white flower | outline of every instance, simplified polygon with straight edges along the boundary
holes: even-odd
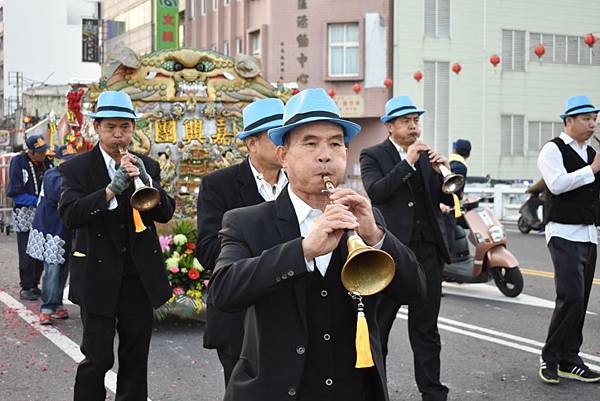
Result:
[[[181,234],[178,234],[173,237],[173,241],[176,246],[180,246],[186,243],[187,242],[187,238],[185,235]]]

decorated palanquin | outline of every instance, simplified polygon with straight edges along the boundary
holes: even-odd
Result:
[[[83,102],[92,110],[100,92],[107,90],[119,90],[128,93],[133,100],[136,113],[141,117],[137,122],[133,140],[132,150],[155,157],[162,167],[162,183],[165,189],[177,198],[178,204],[175,218],[195,218],[196,197],[202,176],[215,170],[240,161],[245,155],[244,144],[236,140],[236,133],[242,129],[242,108],[254,100],[269,97],[278,97],[285,101],[291,96],[291,90],[280,85],[276,88],[260,76],[261,64],[256,58],[245,55],[230,57],[212,51],[187,48],[161,50],[137,56],[132,50],[122,47],[115,52],[103,67],[101,82],[88,86]]]

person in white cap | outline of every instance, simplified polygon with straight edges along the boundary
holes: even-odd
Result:
[[[598,239],[596,226],[600,225],[599,215],[600,207],[600,155],[588,144],[597,126],[597,116],[600,109],[594,107],[586,96],[573,96],[567,100],[564,113],[560,116],[564,123],[564,131],[543,146],[538,157],[537,165],[548,188],[545,214],[546,220],[545,235],[555,271],[556,300],[554,312],[549,326],[545,345],[542,350],[539,375],[546,384],[558,384],[561,377],[585,382],[600,382],[600,373],[591,370],[578,355],[583,341],[582,332],[595,271]]]
[[[67,229],[76,229],[69,265],[71,278],[70,282],[69,299],[80,307],[83,330],[83,336],[80,349],[85,357],[78,366],[74,390],[74,401],[104,401],[107,396],[103,378],[114,362],[114,337],[117,332],[119,338],[116,401],[138,401],[147,399],[147,366],[153,319],[153,310],[166,302],[172,294],[154,222],[167,223],[175,211],[175,201],[160,187],[160,168],[158,163],[148,157],[126,152],[134,132],[136,115],[130,97],[125,92],[107,91],[99,96],[95,113],[91,115],[100,141],[93,149],[60,165],[62,192],[59,204],[59,212]],[[130,200],[135,188],[132,181],[138,176],[144,183],[158,189],[159,202],[153,209],[140,212],[132,208]]]
[[[344,231],[352,229],[369,245],[387,251],[395,260],[395,276],[383,291],[392,297],[421,297],[424,290],[423,272],[410,251],[385,229],[383,219],[366,198],[350,189],[337,188],[329,192],[324,190],[323,174],[329,176],[335,185],[342,183],[346,168],[347,144],[360,130],[360,126],[341,118],[337,106],[323,89],[307,89],[293,96],[285,107],[283,127],[269,130],[270,139],[278,146],[277,154],[288,175],[289,184],[274,201],[229,211],[224,215],[221,236],[221,249],[207,299],[220,309],[229,312],[246,310],[243,345],[227,386],[224,400],[230,401],[296,400],[305,401],[389,401],[378,326],[375,320],[376,303],[381,293],[363,297],[365,318],[357,318],[357,302],[342,285],[340,273],[348,252]],[[360,326],[363,337],[355,336]]]
[[[276,199],[287,183],[287,178],[276,155],[276,147],[267,135],[268,130],[282,125],[284,106],[282,100],[271,98],[254,101],[243,109],[244,130],[237,135],[238,139],[245,141],[250,156],[240,163],[214,172],[203,177],[198,196],[197,209],[198,237],[196,251],[198,259],[206,269],[213,270],[220,250],[220,240],[218,236],[224,213],[229,210]],[[242,344],[244,312],[233,313],[224,313],[215,308],[213,304],[207,303],[207,322],[204,334],[204,348],[216,349],[224,371],[225,386],[227,385],[232,370],[239,357]]]

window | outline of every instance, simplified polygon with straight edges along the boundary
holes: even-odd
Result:
[[[530,61],[537,61],[538,59],[534,52],[536,46],[541,43],[545,46],[545,53],[542,59],[543,63],[567,64],[580,65],[600,65],[600,54],[597,54],[585,44],[583,36],[571,36],[555,34],[541,33],[530,33],[530,53],[529,57]]]
[[[224,40],[223,43],[223,53],[225,56],[229,56],[229,42],[226,40]]]
[[[565,125],[561,122],[530,121],[528,124],[528,132],[527,151],[533,151],[538,152],[543,146],[547,142],[555,137],[559,136]]]
[[[251,55],[256,57],[260,57],[261,53],[260,32],[259,30],[250,33],[249,35],[250,49],[250,53]]]
[[[428,111],[423,117],[423,132],[427,135],[432,135],[427,138],[428,143],[435,149],[443,154],[449,153],[450,149],[449,134],[449,85],[450,63],[446,62],[425,61],[424,66],[424,108]]]
[[[195,19],[195,11],[196,1],[194,0],[187,0],[186,11],[187,9],[188,14],[188,18],[191,20]]]
[[[425,0],[425,11],[424,28],[425,36],[439,38],[449,38],[450,12],[450,0]]]
[[[359,75],[359,60],[360,56],[359,37],[359,27],[358,23],[345,23],[341,24],[328,24],[328,75],[332,77],[356,76]]]
[[[184,20],[183,15],[181,15],[180,18],[180,23],[178,27],[178,46],[180,47],[184,47],[185,43],[185,26],[183,22]]]
[[[206,5],[207,0],[200,0],[200,9],[201,15],[205,16],[207,12],[207,3]]]
[[[212,0],[212,11],[217,11],[218,9],[218,0]]]
[[[525,153],[524,123],[525,119],[523,115],[501,115],[501,142],[500,146],[501,152],[501,156],[523,156]]]
[[[503,61],[502,68],[511,71],[525,71],[525,62],[526,50],[525,31],[503,30],[502,33],[502,51]]]
[[[235,41],[236,47],[236,55],[244,53],[243,52],[243,43],[241,38],[239,37],[237,37]]]

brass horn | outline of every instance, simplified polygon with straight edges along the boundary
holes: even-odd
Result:
[[[447,194],[453,194],[460,190],[463,186],[464,182],[464,178],[462,175],[453,173],[443,164],[439,163],[438,166],[443,176],[442,191]]]
[[[154,187],[145,185],[139,176],[137,176],[133,179],[134,187],[134,192],[129,200],[132,207],[140,212],[146,211],[154,208],[160,202],[160,192]],[[119,152],[123,155],[127,154],[127,150],[119,146]]]
[[[386,252],[372,247],[365,244],[361,237],[353,230],[347,230],[348,236],[347,240],[348,256],[341,272],[341,280],[343,285],[350,293],[362,296],[367,296],[375,294],[386,288],[392,280],[395,274],[395,263],[393,258]],[[335,187],[329,176],[323,176],[323,180],[327,191],[331,191]]]

